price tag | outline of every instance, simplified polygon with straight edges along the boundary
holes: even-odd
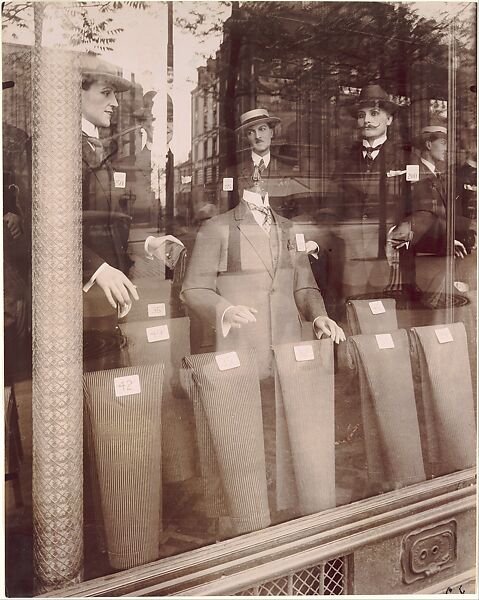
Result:
[[[124,172],[114,172],[114,184],[115,188],[125,188],[126,186],[126,173]]]
[[[383,313],[387,312],[381,300],[378,301],[375,301],[369,302],[369,306],[371,311],[374,315]]]
[[[406,181],[418,181],[419,179],[419,165],[406,165]]]
[[[301,345],[299,346],[294,346],[294,350],[295,356],[297,362],[308,361],[314,360],[314,353],[312,345]]]
[[[453,337],[448,327],[443,327],[445,328],[435,329],[435,333],[439,343],[444,344],[442,343],[447,343],[453,341]]]
[[[137,394],[141,393],[140,381],[139,380],[139,375],[128,375],[130,376],[115,377],[114,380],[115,396],[120,397]]]
[[[222,371],[229,370],[240,366],[240,362],[237,353],[233,351],[228,353],[217,355],[215,357],[219,370]]]
[[[161,341],[169,339],[169,334],[168,328],[167,324],[148,328],[146,330],[148,342],[154,342]]]
[[[148,316],[151,317],[162,317],[166,316],[166,308],[165,303],[157,303],[153,304],[148,304]]]
[[[455,281],[457,282],[454,282],[454,286],[458,291],[462,293],[466,293],[470,291],[469,285],[467,283],[459,281]]]
[[[295,237],[296,239],[296,243],[297,251],[303,252],[306,251],[306,245],[305,241],[304,234],[300,233],[297,233]]]
[[[223,191],[233,191],[233,178],[231,177],[226,177],[228,178],[223,178]]]
[[[387,333],[385,334],[377,334],[375,335],[379,349],[390,349],[395,347],[394,344],[391,334]]]

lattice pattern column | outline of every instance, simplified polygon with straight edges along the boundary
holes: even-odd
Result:
[[[33,75],[33,321],[33,493],[34,561],[37,594],[80,581],[82,574],[83,548],[82,397],[82,311],[81,262],[81,177],[80,74],[77,59],[72,53],[37,47],[34,52]]]

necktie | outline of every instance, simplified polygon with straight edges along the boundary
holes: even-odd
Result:
[[[261,226],[268,235],[269,235],[271,227],[273,220],[271,208],[268,206],[259,206],[253,203],[246,201],[246,205],[250,208],[250,210],[259,212],[264,216],[264,220]]]
[[[253,173],[251,178],[253,182],[253,189],[259,193],[260,193],[263,198],[265,191],[263,185],[262,172],[265,170],[266,166],[262,158],[258,163],[254,165]]]
[[[86,136],[87,141],[94,150],[97,163],[100,164],[102,163],[105,157],[105,151],[104,147],[102,143],[99,139],[94,137]]]
[[[372,153],[378,151],[379,151],[382,146],[382,144],[375,147],[367,147],[363,146],[363,151],[367,152],[366,153],[365,158],[367,169],[368,170],[370,170],[374,161],[374,159]]]

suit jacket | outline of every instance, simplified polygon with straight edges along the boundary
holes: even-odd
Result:
[[[130,222],[131,218],[115,208],[112,193],[113,185],[113,170],[108,159],[100,159],[87,141],[87,136],[82,135],[82,196],[83,218],[83,282],[88,281],[101,264],[105,262],[112,266],[121,270],[126,273],[131,263],[127,253]]]
[[[381,147],[368,173],[366,168],[367,164],[363,156],[363,149],[362,140],[358,140],[348,149],[343,152],[336,164],[334,176],[339,189],[341,217],[350,218],[357,218],[366,221],[379,221],[384,220],[388,223],[394,223],[402,218],[408,202],[408,186],[405,180],[405,175],[393,175],[393,172],[404,170],[409,159],[406,151],[387,140]]]
[[[275,222],[268,237],[256,222],[250,211],[242,201],[237,207],[209,220],[200,229],[186,274],[182,290],[182,298],[189,310],[208,323],[216,332],[216,351],[228,351],[254,347],[257,353],[260,377],[269,377],[272,373],[272,344],[302,341],[302,321],[312,321],[318,316],[326,314],[322,296],[314,280],[306,253],[297,251],[292,222],[274,213]],[[247,324],[238,329],[231,329],[225,338],[222,333],[221,320],[225,310],[232,305],[245,305],[257,309],[256,322]]]

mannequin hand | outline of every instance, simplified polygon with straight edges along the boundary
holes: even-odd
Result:
[[[6,224],[8,228],[9,232],[13,239],[15,239],[21,236],[23,232],[22,229],[22,220],[20,216],[14,213],[9,212],[4,215],[3,219]]]
[[[122,306],[125,304],[131,304],[130,294],[135,300],[139,300],[139,297],[136,288],[128,278],[119,270],[108,265],[106,265],[98,274],[95,281],[103,291],[108,301],[115,310],[117,302]]]
[[[233,328],[239,328],[243,325],[252,322],[256,322],[255,314],[257,314],[257,310],[251,307],[238,305],[236,306],[232,306],[227,309],[224,315],[224,322],[229,325]]]
[[[461,258],[465,258],[467,254],[466,248],[465,247],[460,241],[456,240],[454,240],[454,253],[455,257]]]
[[[345,341],[346,338],[344,332],[341,327],[339,327],[335,321],[326,316],[321,316],[315,319],[314,324],[315,330],[318,330],[328,336],[332,338],[334,342],[338,344],[341,341]]]

